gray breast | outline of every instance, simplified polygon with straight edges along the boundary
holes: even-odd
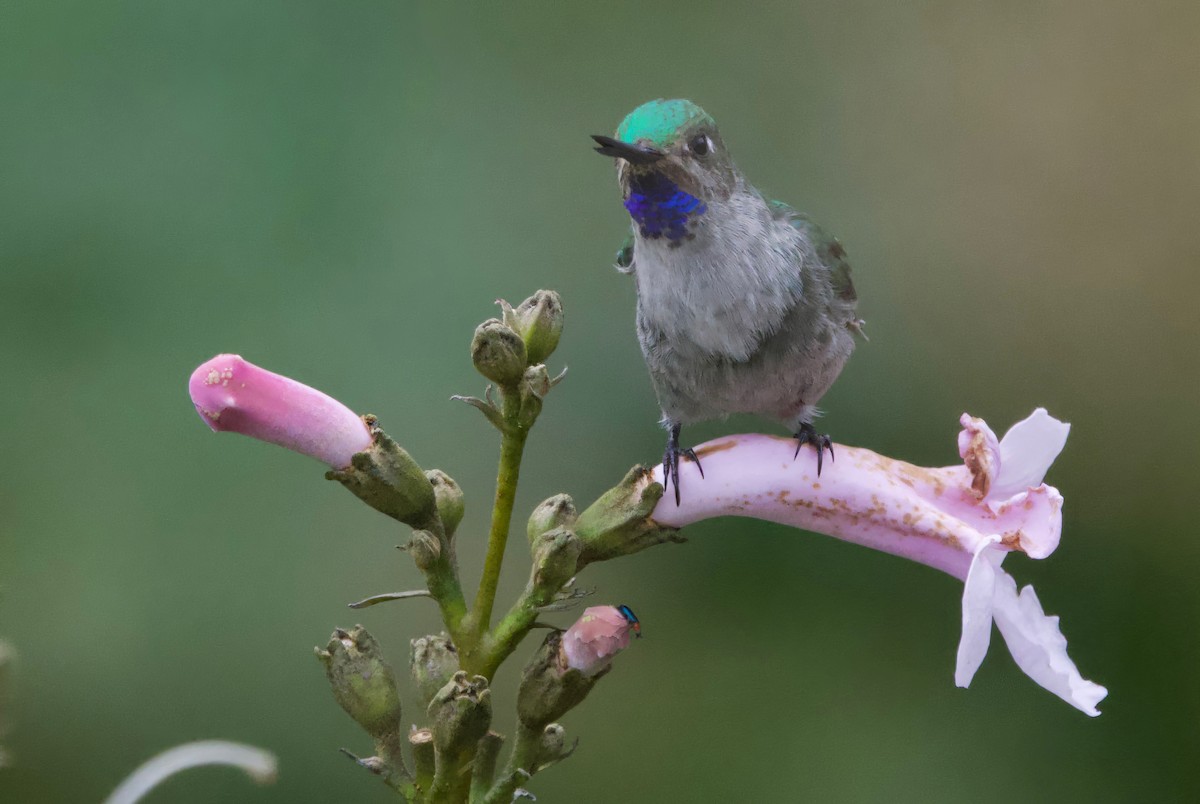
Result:
[[[755,413],[792,424],[811,415],[812,408],[837,376],[855,345],[846,324],[853,312],[837,302],[811,244],[791,225],[775,219],[757,194],[752,199],[731,198],[741,215],[711,207],[695,239],[674,248],[652,241],[638,241],[635,247],[639,339],[666,419],[682,423],[714,418],[735,412]]]

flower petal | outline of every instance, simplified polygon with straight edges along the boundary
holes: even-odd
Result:
[[[993,616],[993,600],[997,573],[1006,553],[992,546],[1000,539],[993,537],[979,546],[972,561],[965,583],[962,600],[962,632],[958,648],[955,675],[955,685],[966,689],[981,664],[989,647]]]
[[[1042,484],[1000,502],[990,501],[986,505],[994,513],[993,532],[999,536],[1000,543],[1007,549],[1024,551],[1032,559],[1045,559],[1057,548],[1061,538],[1063,498],[1055,487]]]
[[[1082,678],[1066,651],[1067,641],[1060,631],[1058,616],[1046,616],[1032,586],[1025,586],[1018,595],[1015,580],[1001,570],[996,576],[993,603],[993,616],[1015,661],[1026,674],[1040,685],[1093,718],[1101,713],[1095,706],[1108,694],[1106,688]]]
[[[959,454],[972,477],[971,487],[978,500],[987,497],[993,483],[1001,469],[1001,457],[998,440],[986,422],[982,419],[963,413],[960,418],[961,430],[958,437]]]
[[[1039,407],[1027,418],[1013,425],[999,442],[1000,468],[987,496],[988,501],[1006,498],[1040,484],[1050,466],[1064,447],[1071,426],[1049,415],[1045,408]]]

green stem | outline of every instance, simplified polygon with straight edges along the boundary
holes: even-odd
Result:
[[[496,732],[489,731],[480,741],[477,747],[472,770],[472,777],[469,800],[471,804],[483,804],[493,781],[498,757],[504,738]]]
[[[532,627],[538,615],[538,605],[545,605],[545,601],[537,601],[526,591],[499,622],[494,630],[484,638],[477,652],[480,657],[478,674],[491,678],[499,666],[516,648]]]
[[[485,804],[497,804],[510,802],[514,791],[536,771],[537,756],[540,749],[541,732],[531,728],[522,723],[518,725],[517,735],[509,760],[499,780],[484,799]]]
[[[398,733],[390,733],[376,740],[376,752],[377,756],[387,761],[383,774],[384,780],[387,785],[397,791],[405,801],[415,802],[417,794],[413,779],[409,773],[405,764],[401,747],[401,739]]]
[[[477,642],[489,627],[510,527],[521,462],[528,429],[517,422],[520,403],[516,390],[504,390],[503,415],[505,426],[503,430],[495,499],[485,562],[472,616],[471,629],[473,641]]]
[[[443,620],[451,636],[456,642],[460,640],[463,632],[462,623],[467,614],[467,608],[457,574],[449,565],[437,571],[428,573],[427,578],[429,590],[438,603],[442,613]]]
[[[432,804],[461,804],[468,800],[471,776],[462,770],[471,757],[471,750],[462,750],[452,757],[438,754],[435,774],[432,780],[428,800]]]
[[[436,767],[432,732],[428,729],[419,729],[410,733],[409,740],[414,759],[415,775],[414,781],[419,795],[427,797],[431,789]]]
[[[466,636],[463,622],[467,615],[467,607],[459,578],[453,542],[446,532],[439,516],[435,514],[424,527],[437,538],[442,550],[436,561],[424,571],[428,591],[438,604],[442,614],[443,621],[456,644],[464,640]]]

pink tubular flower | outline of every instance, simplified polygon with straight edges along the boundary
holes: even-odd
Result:
[[[579,619],[562,635],[561,648],[567,667],[578,670],[587,676],[595,675],[609,666],[613,657],[628,646],[632,624],[616,607],[610,606],[588,607]]]
[[[803,450],[794,460],[795,440],[754,434],[721,438],[695,448],[706,472],[702,479],[694,463],[681,464],[682,505],[664,497],[651,515],[661,525],[677,527],[720,515],[752,516],[818,532],[928,564],[964,581],[962,632],[955,676],[957,686],[967,687],[987,651],[993,619],[1020,668],[1039,684],[1091,716],[1100,714],[1095,705],[1107,695],[1105,688],[1082,678],[1068,656],[1057,618],[1046,616],[1031,586],[1018,593],[1015,582],[1000,566],[1007,552],[1020,551],[1032,558],[1045,558],[1057,547],[1061,533],[1063,497],[1041,479],[1064,445],[1070,428],[1040,408],[998,440],[983,420],[962,414],[958,446],[965,465],[925,469],[860,448],[836,446],[836,463],[827,462],[818,479],[815,451]],[[661,466],[653,477],[661,483]]]
[[[317,390],[249,363],[237,355],[221,354],[200,365],[192,374],[189,383],[190,396],[201,418],[215,431],[232,431],[275,444],[315,458],[335,469],[349,467],[353,455],[371,447],[372,438],[367,426],[359,416],[338,401]]]

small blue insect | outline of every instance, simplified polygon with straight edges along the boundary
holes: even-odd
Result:
[[[630,625],[632,630],[637,638],[642,638],[640,621],[628,605],[622,604],[616,607],[622,615],[627,620]]]

